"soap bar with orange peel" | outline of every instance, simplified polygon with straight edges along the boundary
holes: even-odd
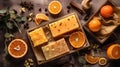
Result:
[[[44,21],[48,21],[49,19],[49,17],[42,13],[40,13],[36,15],[35,18],[35,22],[38,26],[44,19]]]
[[[50,42],[48,45],[42,47],[42,50],[47,61],[48,60],[54,58],[63,54],[69,52],[69,49],[66,42],[64,38],[63,38],[61,39],[60,39],[54,42]]]
[[[49,25],[51,32],[53,36],[53,37],[57,37],[64,34],[79,28],[79,25],[77,19],[75,15],[71,15],[69,16],[54,22],[50,24]]]
[[[38,46],[48,41],[48,40],[42,27],[39,28],[34,30],[28,33],[33,43],[34,47]]]

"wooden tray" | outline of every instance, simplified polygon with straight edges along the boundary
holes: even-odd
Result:
[[[48,22],[48,23],[41,26],[40,26],[27,30],[28,38],[31,44],[31,46],[32,48],[38,63],[38,64],[42,64],[48,62],[49,62],[56,59],[61,57],[72,53],[77,52],[80,50],[85,48],[89,46],[89,43],[86,36],[81,24],[78,17],[76,13],[74,13],[76,12],[72,13],[68,15],[62,17],[58,19],[52,20],[54,21]],[[35,47],[34,47],[31,39],[28,33],[31,31],[41,27],[43,28],[45,33],[48,32],[49,32],[49,35],[51,35],[50,28],[49,30],[48,24],[52,23],[53,22],[67,17],[71,15],[75,15],[76,18],[79,25],[79,28],[75,30],[69,32],[59,37],[55,38],[51,37],[49,37],[53,39],[51,40],[54,41],[56,41],[62,38],[64,38],[67,43],[68,46],[70,50],[69,52],[56,57],[49,60],[45,60],[45,56],[43,54],[41,47],[44,45],[45,45],[49,42],[51,41],[50,38],[47,43],[43,44],[41,46]],[[76,31],[80,31],[84,34],[85,38],[85,42],[83,47],[82,48],[78,48],[76,49],[71,46],[68,39],[71,33],[76,32]]]
[[[102,21],[102,27],[105,26],[105,28],[109,29],[107,28],[111,26],[111,25],[107,25],[103,24],[104,23],[106,23],[103,21],[103,19],[106,20],[106,19],[103,18],[100,14],[100,8],[99,11],[93,16],[91,17],[93,18],[91,18],[86,22],[84,26],[85,30],[87,30],[87,32],[89,32],[99,43],[103,43],[109,38],[112,33],[120,24],[120,23],[116,25],[115,23],[114,25],[112,24],[114,26],[116,26],[112,29],[110,29],[112,30],[108,32],[110,33],[103,35],[102,33],[101,35],[101,30],[105,30],[103,28],[98,32],[94,33],[90,31],[88,27],[88,23],[94,18],[92,17],[98,17],[98,18],[102,17],[102,19],[101,21],[100,19],[101,23]],[[106,3],[104,3],[101,7],[108,4],[109,5],[113,6],[113,9],[117,9],[116,6],[109,1],[106,1]],[[114,13],[116,13],[117,14],[115,10]],[[118,16],[119,17],[120,19],[120,16]],[[118,21],[120,22],[119,19]],[[111,20],[110,18],[109,20]],[[107,20],[108,21],[108,18]]]

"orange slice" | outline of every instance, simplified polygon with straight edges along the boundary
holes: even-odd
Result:
[[[99,59],[99,57],[96,57],[91,55],[85,54],[85,58],[88,63],[93,64],[97,63]]]
[[[115,44],[111,45],[109,48],[108,46],[107,52],[107,56],[111,59],[120,59],[120,45],[118,44]]]
[[[79,31],[80,32],[75,32],[70,35],[69,40],[70,44],[75,48],[79,48],[83,46],[85,42],[85,37],[83,33]]]
[[[99,59],[99,64],[102,65],[106,65],[107,63],[107,59],[103,57]]]
[[[10,55],[14,58],[21,58],[26,55],[26,54],[28,50],[28,46],[27,45],[23,40],[19,39],[15,39],[9,44],[8,49],[8,51]]]
[[[35,22],[38,26],[40,24],[42,20],[46,20],[45,21],[49,20],[48,16],[47,16],[44,14],[40,13],[36,15],[35,18]]]
[[[53,1],[49,3],[48,8],[49,12],[52,14],[57,14],[61,12],[62,8],[62,6],[60,2],[58,1]]]

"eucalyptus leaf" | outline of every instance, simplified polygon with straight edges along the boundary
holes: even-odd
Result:
[[[16,17],[17,16],[13,13],[11,13],[10,16],[11,19],[15,19]]]
[[[13,24],[9,22],[7,23],[6,24],[9,29],[13,29]]]
[[[80,63],[85,64],[86,62],[84,58],[80,57],[79,56],[78,60]]]
[[[7,10],[3,9],[5,10],[0,10],[1,15],[2,14],[7,12]]]
[[[15,11],[14,10],[10,10],[9,13],[12,14],[10,13],[15,14]]]
[[[83,65],[83,67],[91,67],[88,65]]]
[[[15,36],[9,33],[5,33],[5,38],[8,38],[13,37]]]
[[[5,46],[4,50],[7,56],[8,53],[6,41],[5,39]]]
[[[17,27],[19,32],[22,33],[18,25],[15,21],[13,21],[15,26]]]
[[[20,22],[22,21],[20,17],[18,17],[14,20],[19,23]]]
[[[26,17],[22,17],[21,20],[25,22],[27,19]]]

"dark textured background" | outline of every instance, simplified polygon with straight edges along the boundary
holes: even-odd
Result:
[[[78,63],[78,57],[83,57],[85,51],[84,50],[70,55],[68,55],[59,59],[55,59],[57,60],[41,65],[38,65],[34,55],[31,47],[26,34],[26,29],[23,28],[23,26],[21,26],[22,34],[18,33],[15,33],[16,38],[20,38],[24,39],[27,43],[29,47],[27,55],[22,59],[18,60],[15,60],[9,57],[10,56],[5,56],[4,47],[5,47],[4,44],[4,30],[0,30],[0,67],[24,67],[24,61],[29,58],[32,58],[34,61],[34,66],[32,67],[61,67],[61,65],[69,63],[73,64],[73,66],[71,67],[83,67],[83,64]],[[71,0],[59,0],[63,6],[63,10],[62,11],[59,15],[55,16],[52,15],[47,11],[44,10],[47,9],[48,3],[52,0],[31,0],[34,5],[34,10],[30,11],[27,11],[29,12],[25,14],[27,14],[31,12],[33,12],[35,14],[40,13],[39,10],[40,7],[42,11],[40,12],[45,13],[47,13],[50,18],[50,21],[60,17],[75,11],[78,15],[83,25],[87,20],[82,20],[84,19],[83,15],[80,14],[75,8],[71,7],[71,5],[69,4]],[[90,34],[86,32],[87,37],[88,35],[88,39],[90,42],[90,44],[96,44],[100,45],[101,51],[101,58],[103,55],[103,57],[105,56],[106,57],[105,53],[106,47],[107,49],[108,44],[115,42],[120,43],[120,27],[118,27],[113,33],[109,39],[103,44],[100,44],[95,41],[90,35]],[[108,0],[93,0],[92,10],[91,11],[89,16],[93,16],[99,9],[102,4],[106,1]],[[108,60],[108,64],[104,66],[101,66],[98,64],[93,65],[87,64],[88,65],[91,67],[119,67],[120,65],[120,60]],[[13,4],[15,5],[11,8],[15,8],[14,9],[19,11],[20,6],[18,5],[21,1],[25,1],[23,0],[11,0],[12,4]],[[31,28],[36,26],[37,25],[33,22],[28,22],[30,27]],[[7,6],[8,4],[9,3],[5,2],[7,0],[0,0],[0,5],[4,3],[6,3]],[[74,0],[75,1],[79,4],[80,4],[82,0]],[[72,8],[67,10],[67,6],[69,6]],[[120,0],[115,0],[118,1],[117,4],[119,3],[120,5]],[[41,25],[45,23],[43,21],[43,23]],[[69,10],[69,13],[68,12],[68,10]],[[25,0],[27,1],[29,0]],[[68,67],[67,65],[66,67]]]

